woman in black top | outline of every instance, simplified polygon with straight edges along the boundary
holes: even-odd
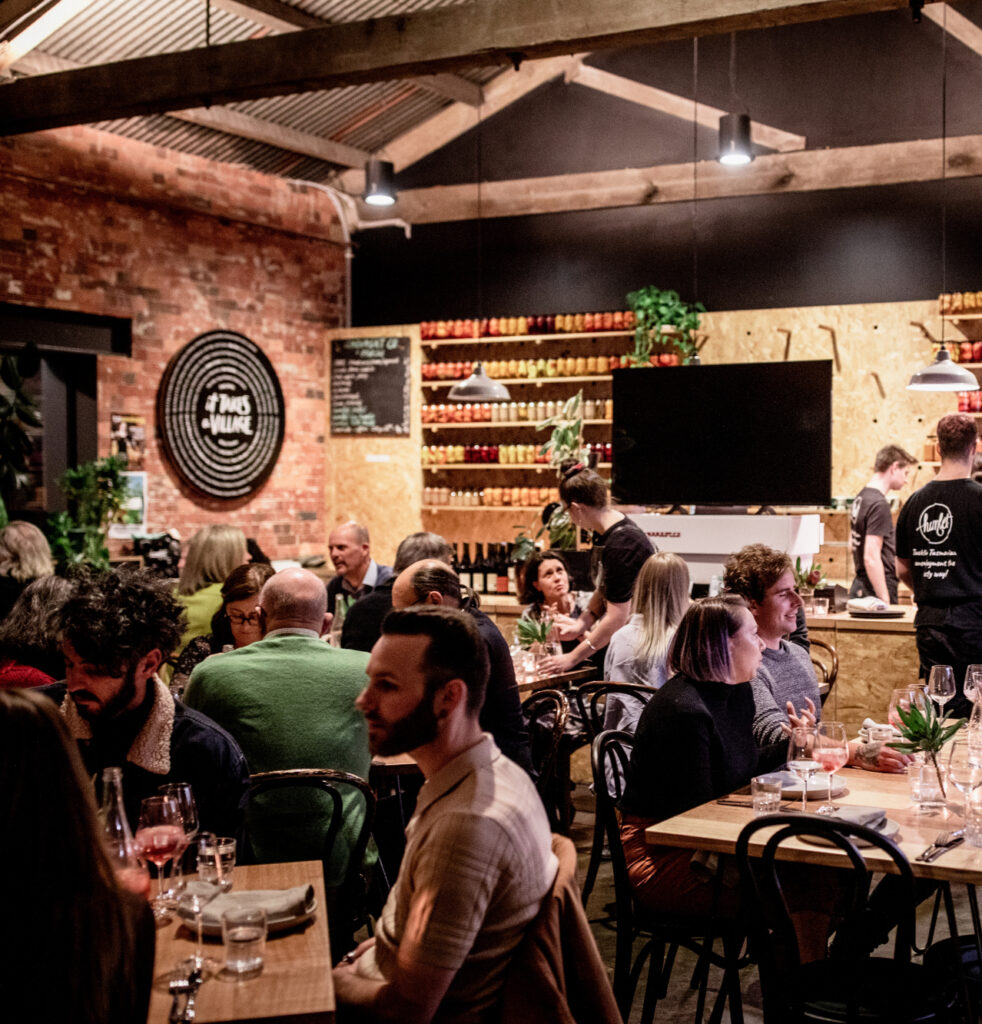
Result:
[[[754,619],[741,598],[723,597],[694,602],[682,619],[670,648],[669,665],[674,674],[651,698],[639,719],[623,800],[621,834],[633,889],[641,902],[652,909],[673,913],[698,914],[710,912],[713,887],[691,869],[692,851],[645,845],[644,828],[746,785],[756,773],[779,765],[786,755],[784,743],[758,751],[752,733],[754,702],[749,682],[760,664],[762,647]],[[735,891],[724,889],[722,911],[736,908]]]
[[[599,655],[598,664],[603,664],[603,653],[611,636],[629,620],[634,583],[643,565],[655,550],[647,535],[628,517],[610,506],[606,483],[598,474],[580,462],[563,464],[559,495],[575,527],[594,530],[594,563],[597,586],[586,608],[576,617],[557,616],[561,641],[579,640],[572,650],[548,661],[544,668],[551,674],[567,672],[594,655]]]

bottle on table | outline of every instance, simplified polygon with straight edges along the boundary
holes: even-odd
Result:
[[[102,783],[103,789],[100,816],[103,824],[110,861],[119,883],[125,888],[140,895],[149,896],[150,888],[150,875],[147,867],[138,855],[136,844],[126,816],[123,794],[122,771],[121,767],[109,767],[103,770]]]

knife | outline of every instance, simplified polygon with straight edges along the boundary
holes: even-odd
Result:
[[[964,842],[964,837],[956,837],[949,842],[946,846],[936,848],[928,854],[917,859],[928,863],[932,862],[941,856]]]

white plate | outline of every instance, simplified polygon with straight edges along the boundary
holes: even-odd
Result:
[[[891,819],[887,818],[882,827],[876,830],[881,835],[892,839],[896,837],[900,829],[900,824]],[[832,842],[817,836],[799,835],[801,841],[812,845],[825,846],[834,846]],[[869,843],[856,837],[850,837],[857,847],[869,847]]]
[[[313,895],[301,914],[269,917],[267,923],[267,929],[269,933],[280,932],[307,922],[315,916],[317,908],[316,896]],[[222,933],[221,924],[205,919],[202,926],[203,935],[221,938]],[[186,912],[178,908],[177,914],[188,927],[194,930],[194,915]]]
[[[829,798],[829,777],[827,773],[817,773],[809,779],[808,788],[808,800],[824,800]],[[782,799],[801,796],[804,788],[802,780],[792,772],[786,770],[775,773],[781,777],[782,783]],[[833,798],[841,795],[846,792],[848,786],[840,779],[836,778],[834,783]]]

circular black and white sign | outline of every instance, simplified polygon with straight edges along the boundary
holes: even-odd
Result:
[[[285,412],[283,396],[274,368],[260,348],[242,334],[218,330],[199,335],[171,358],[162,379],[157,400],[158,422],[165,455],[186,484],[204,494],[217,499],[237,499],[253,493],[269,475],[278,458],[284,434]]]

